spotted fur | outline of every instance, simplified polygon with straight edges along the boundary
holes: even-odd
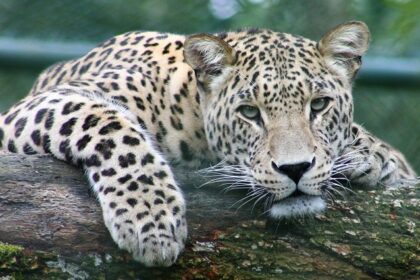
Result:
[[[401,154],[353,122],[351,86],[369,42],[369,31],[362,22],[349,22],[328,32],[318,43],[298,36],[261,29],[255,29],[211,35],[202,33],[188,37],[154,32],[131,32],[110,39],[80,58],[51,66],[41,74],[27,97],[2,114],[0,120],[0,143],[3,148],[12,152],[31,154],[49,153],[84,169],[103,210],[104,221],[116,243],[133,254],[134,258],[147,265],[172,265],[183,248],[187,234],[185,215],[185,202],[167,161],[177,161],[193,167],[201,160],[220,163],[207,169],[207,173],[222,174],[221,178],[232,183],[231,187],[244,186],[251,188],[251,197],[266,201],[274,218],[317,212],[325,208],[324,196],[342,187],[338,180],[345,177],[352,181],[370,185],[382,184],[397,186],[415,182],[415,174]],[[315,111],[315,101],[324,106],[323,110]]]

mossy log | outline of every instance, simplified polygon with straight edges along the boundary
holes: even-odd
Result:
[[[89,188],[81,171],[49,156],[29,156],[0,153],[0,279],[5,276],[11,279],[233,279],[419,279],[420,275],[419,223],[420,217],[419,209],[420,201],[419,190],[415,187],[391,191],[380,188],[372,189],[358,188],[344,199],[330,202],[329,211],[311,218],[304,218],[278,222],[266,220],[259,209],[253,209],[253,205],[239,209],[231,206],[245,194],[237,193],[224,193],[215,186],[198,188],[193,186],[203,181],[195,172],[176,171],[179,180],[184,187],[188,204],[189,239],[186,249],[174,266],[170,268],[146,268],[132,260],[128,254],[116,248],[103,223],[100,208]]]

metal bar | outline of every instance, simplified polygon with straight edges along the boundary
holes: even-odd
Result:
[[[358,81],[363,83],[380,84],[409,85],[413,86],[416,85],[420,85],[420,57],[406,58],[401,58],[395,57],[391,58],[385,57],[369,57],[369,56],[364,59],[362,67],[358,76]]]
[[[61,42],[43,41],[32,39],[0,38],[0,67],[5,67],[34,68],[43,68],[59,61],[68,60],[82,56],[95,46],[94,44],[82,42]]]
[[[59,61],[68,60],[82,56],[95,46],[94,44],[85,42],[62,42],[42,41],[33,39],[0,38],[0,67],[31,68],[40,69]],[[412,58],[396,58],[374,57],[366,57],[361,70],[358,76],[358,83],[375,84],[415,85],[420,85],[420,57]]]

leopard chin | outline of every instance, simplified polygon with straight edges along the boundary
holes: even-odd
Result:
[[[326,204],[324,200],[320,196],[306,195],[301,195],[297,197],[289,197],[279,201],[275,203],[272,207],[269,212],[269,216],[274,219],[282,219],[294,217],[299,217],[318,213],[323,212],[326,208]]]

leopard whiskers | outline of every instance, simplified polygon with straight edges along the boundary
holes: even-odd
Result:
[[[230,206],[232,208],[239,204],[241,204],[235,208],[238,210],[242,208],[244,206],[253,201],[254,201],[254,204],[251,210],[252,211],[253,211],[257,203],[262,199],[267,196],[267,191],[262,188],[250,188],[246,196],[240,199],[234,203]]]
[[[252,213],[256,206],[260,201],[264,201],[265,199],[265,202],[270,195],[270,193],[268,192],[263,193],[265,194],[259,195],[261,196],[257,199],[255,201],[253,204],[253,206],[251,210],[251,214]]]
[[[227,164],[226,160],[222,160],[222,161],[212,166],[196,171],[199,175],[205,178],[208,178],[209,180],[199,186],[200,187],[213,184],[217,184],[223,186],[228,186],[224,189],[227,191],[235,189],[239,189],[248,188],[253,184],[253,178],[250,174],[250,171],[245,167],[241,165],[233,165]]]
[[[259,214],[259,217],[265,216],[266,214],[270,212],[275,200],[275,195],[269,192],[267,198],[266,196],[263,205],[264,212],[263,210],[263,212]]]
[[[350,181],[345,175],[346,171],[353,170],[365,162],[358,157],[361,152],[366,150],[366,148],[359,148],[348,152],[341,155],[336,158],[333,164],[330,174],[329,178],[323,182],[323,192],[328,199],[334,200],[336,195],[344,197],[347,192],[354,193],[354,191],[349,187]]]
[[[331,201],[335,201],[335,196],[333,192],[332,193],[331,189],[326,188],[323,190],[322,197],[325,199]]]
[[[210,179],[199,187],[212,184],[217,184],[224,187],[222,192],[227,192],[237,190],[247,190],[246,195],[233,203],[230,207],[238,210],[248,204],[253,203],[251,211],[253,211],[258,204],[264,201],[264,205],[269,205],[272,199],[272,195],[263,188],[256,185],[249,169],[245,166],[228,164],[226,160],[222,160],[222,161],[212,166],[199,170],[198,173],[202,176]]]

